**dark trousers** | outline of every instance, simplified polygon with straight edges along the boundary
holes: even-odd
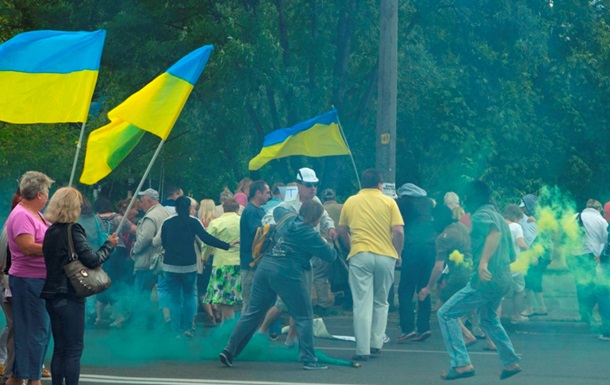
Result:
[[[593,254],[585,254],[581,255],[568,257],[566,261],[574,277],[577,292],[577,296],[579,307],[579,313],[581,317],[581,320],[589,324],[591,323],[592,315],[593,310],[597,302],[597,298],[595,294],[596,264],[597,265]]]
[[[245,347],[264,319],[267,312],[276,301],[277,295],[281,298],[295,322],[299,344],[299,359],[303,362],[312,362],[317,361],[314,351],[313,328],[313,314],[309,290],[307,290],[303,271],[289,271],[267,263],[263,260],[256,270],[253,282],[250,303],[246,311],[240,318],[233,331],[225,350],[237,357]]]
[[[400,325],[402,333],[409,333],[415,330],[415,313],[413,299],[413,295],[418,292],[427,285],[432,270],[435,262],[435,244],[427,243],[425,244],[414,244],[406,245],[403,252],[400,283],[399,282],[398,292],[400,312]],[[431,304],[430,295],[423,301],[418,300],[417,315],[417,332],[422,333],[430,330],[430,324]]]
[[[51,328],[54,341],[54,349],[51,363],[52,381],[52,385],[77,385],[79,381],[80,369],[80,361],[83,350],[84,343],[85,315],[85,303],[83,299],[61,295],[46,301],[46,308],[51,320]]]

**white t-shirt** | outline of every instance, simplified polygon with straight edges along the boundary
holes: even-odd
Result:
[[[509,223],[509,229],[510,229],[513,246],[516,255],[520,254],[521,250],[517,242],[518,238],[524,238],[524,235],[522,227],[519,223],[512,222],[514,223]]]

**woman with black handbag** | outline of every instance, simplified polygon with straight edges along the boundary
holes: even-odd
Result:
[[[63,268],[75,257],[87,268],[94,269],[105,262],[118,244],[117,234],[112,234],[96,252],[89,244],[82,226],[76,222],[80,214],[82,197],[79,191],[71,187],[65,187],[58,190],[51,198],[45,213],[48,220],[53,223],[46,232],[42,246],[47,273],[41,297],[46,300],[46,308],[51,320],[51,328],[54,341],[54,349],[51,363],[52,385],[78,385],[80,372],[80,359],[82,354],[85,322],[85,298],[78,295]]]

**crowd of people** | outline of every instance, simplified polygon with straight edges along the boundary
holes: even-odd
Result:
[[[372,168],[363,172],[361,190],[340,204],[331,188],[318,193],[319,180],[314,170],[302,167],[289,185],[243,179],[234,196],[227,187],[220,193],[219,206],[211,199],[196,200],[185,196],[180,186],[167,187],[164,201],[152,187],[138,193],[136,203],[127,213],[128,198],[114,206],[108,198],[98,197],[92,204],[73,187],[60,188],[48,199],[53,180],[42,173],[31,171],[23,174],[2,234],[0,253],[2,307],[7,321],[0,340],[0,355],[5,349],[4,374],[7,385],[41,383],[43,364],[51,334],[54,342],[51,364],[52,384],[78,384],[88,301],[76,294],[63,269],[73,248],[79,260],[90,269],[102,265],[113,281],[111,288],[91,299],[94,325],[120,328],[129,323],[134,311],[125,295],[132,292],[159,315],[159,323],[177,338],[195,338],[197,309],[202,309],[209,327],[240,316],[219,358],[229,368],[257,331],[276,340],[282,313],[290,317],[286,347],[299,347],[299,359],[307,370],[326,369],[314,354],[313,316],[333,314],[332,306],[341,300],[345,309],[352,310],[356,347],[352,360],[365,361],[380,353],[388,338],[388,312],[394,301],[395,273],[401,271],[397,287],[400,328],[397,343],[422,343],[431,337],[432,298],[438,299],[438,322],[450,359],[450,368],[440,374],[447,381],[476,375],[466,348],[480,339],[486,339],[486,349],[497,351],[502,364],[501,379],[520,373],[519,359],[500,320],[502,298],[511,296],[510,322],[519,323],[549,314],[544,300],[542,277],[551,260],[549,252],[526,254],[540,241],[537,226],[538,198],[530,193],[499,209],[494,202],[489,186],[479,180],[469,183],[460,195],[449,191],[437,202],[422,188],[409,182],[400,187],[395,198],[382,194],[382,173]],[[583,239],[565,260],[575,276],[580,316],[589,324],[596,304],[602,319],[602,340],[610,340],[610,310],[608,229],[609,203],[604,211],[599,201],[589,199],[585,209],[574,217]],[[252,246],[258,229],[267,224],[274,227],[269,244],[261,258],[253,259]],[[527,270],[513,268],[521,255],[528,255]]]

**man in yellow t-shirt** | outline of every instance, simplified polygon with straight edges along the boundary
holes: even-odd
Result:
[[[356,353],[354,360],[367,360],[370,354],[380,354],[386,329],[388,309],[388,294],[394,280],[394,268],[401,263],[400,257],[403,245],[404,231],[403,227],[404,223],[396,202],[381,193],[382,175],[379,170],[367,169],[362,174],[362,190],[345,202],[340,218],[338,231],[344,245],[350,249],[348,257],[349,267],[349,282],[353,297],[353,309],[354,329],[356,340]]]

